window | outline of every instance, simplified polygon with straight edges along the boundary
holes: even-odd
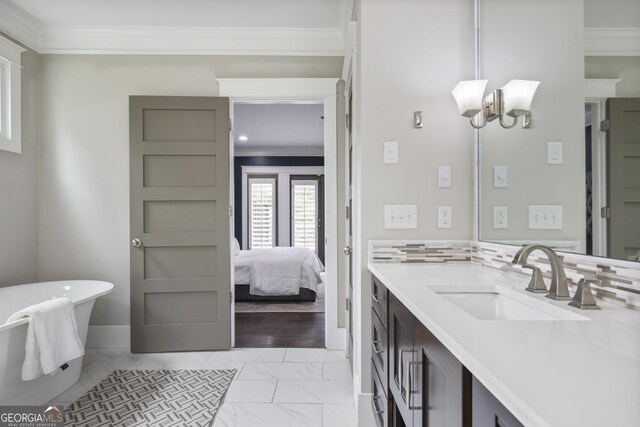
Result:
[[[318,246],[318,230],[319,226],[318,217],[318,181],[296,181],[292,180],[291,190],[292,200],[291,228],[292,232],[291,238],[293,247],[305,247],[317,252]]]
[[[272,248],[276,246],[276,183],[277,181],[275,177],[250,177],[248,179],[249,206],[248,213],[249,219],[248,223],[249,227],[249,249],[257,250],[268,249]]]
[[[19,46],[0,35],[0,149],[21,154],[21,53],[26,51]]]

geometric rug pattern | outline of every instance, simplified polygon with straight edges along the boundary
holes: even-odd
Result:
[[[64,410],[65,426],[79,427],[146,426],[211,426],[235,374],[235,370],[115,370],[106,378]]]

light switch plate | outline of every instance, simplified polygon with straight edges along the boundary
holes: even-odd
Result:
[[[452,170],[451,166],[438,166],[438,188],[450,188],[452,185]]]
[[[417,205],[384,205],[385,225],[385,229],[417,229]]]
[[[493,170],[494,172],[494,188],[506,188],[508,185],[508,170],[507,166],[494,166]]]
[[[528,205],[529,215],[529,220],[528,229],[541,229],[545,230],[558,229],[562,229],[562,206],[556,205]]]
[[[438,206],[438,228],[445,228],[449,229],[452,228],[452,206]]]
[[[563,142],[548,142],[548,164],[563,164]]]
[[[507,229],[508,225],[507,206],[493,206],[493,229]]]
[[[384,141],[384,164],[398,164],[398,141]]]

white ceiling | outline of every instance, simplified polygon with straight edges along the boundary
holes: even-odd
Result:
[[[324,136],[323,104],[235,104],[233,122],[234,146],[238,154],[276,154],[285,155],[308,154],[317,154],[322,153]],[[242,142],[238,138],[242,135],[248,136],[248,141]]]
[[[341,23],[341,0],[7,0],[30,15],[42,25],[103,26],[159,26],[256,27],[311,28],[337,28]]]
[[[347,32],[354,0],[0,0],[0,29],[40,53],[90,54],[267,55],[319,56],[343,56],[346,48]]]

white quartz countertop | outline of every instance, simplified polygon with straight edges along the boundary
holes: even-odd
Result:
[[[529,279],[525,276],[464,262],[441,264],[385,264],[369,263],[369,269],[487,388],[526,426],[575,427],[640,427],[640,312],[598,300],[600,311],[580,310],[568,306],[566,301],[553,301],[541,295],[523,291]],[[502,286],[543,302],[586,316],[591,320],[524,321],[478,320],[433,291],[448,286]]]

